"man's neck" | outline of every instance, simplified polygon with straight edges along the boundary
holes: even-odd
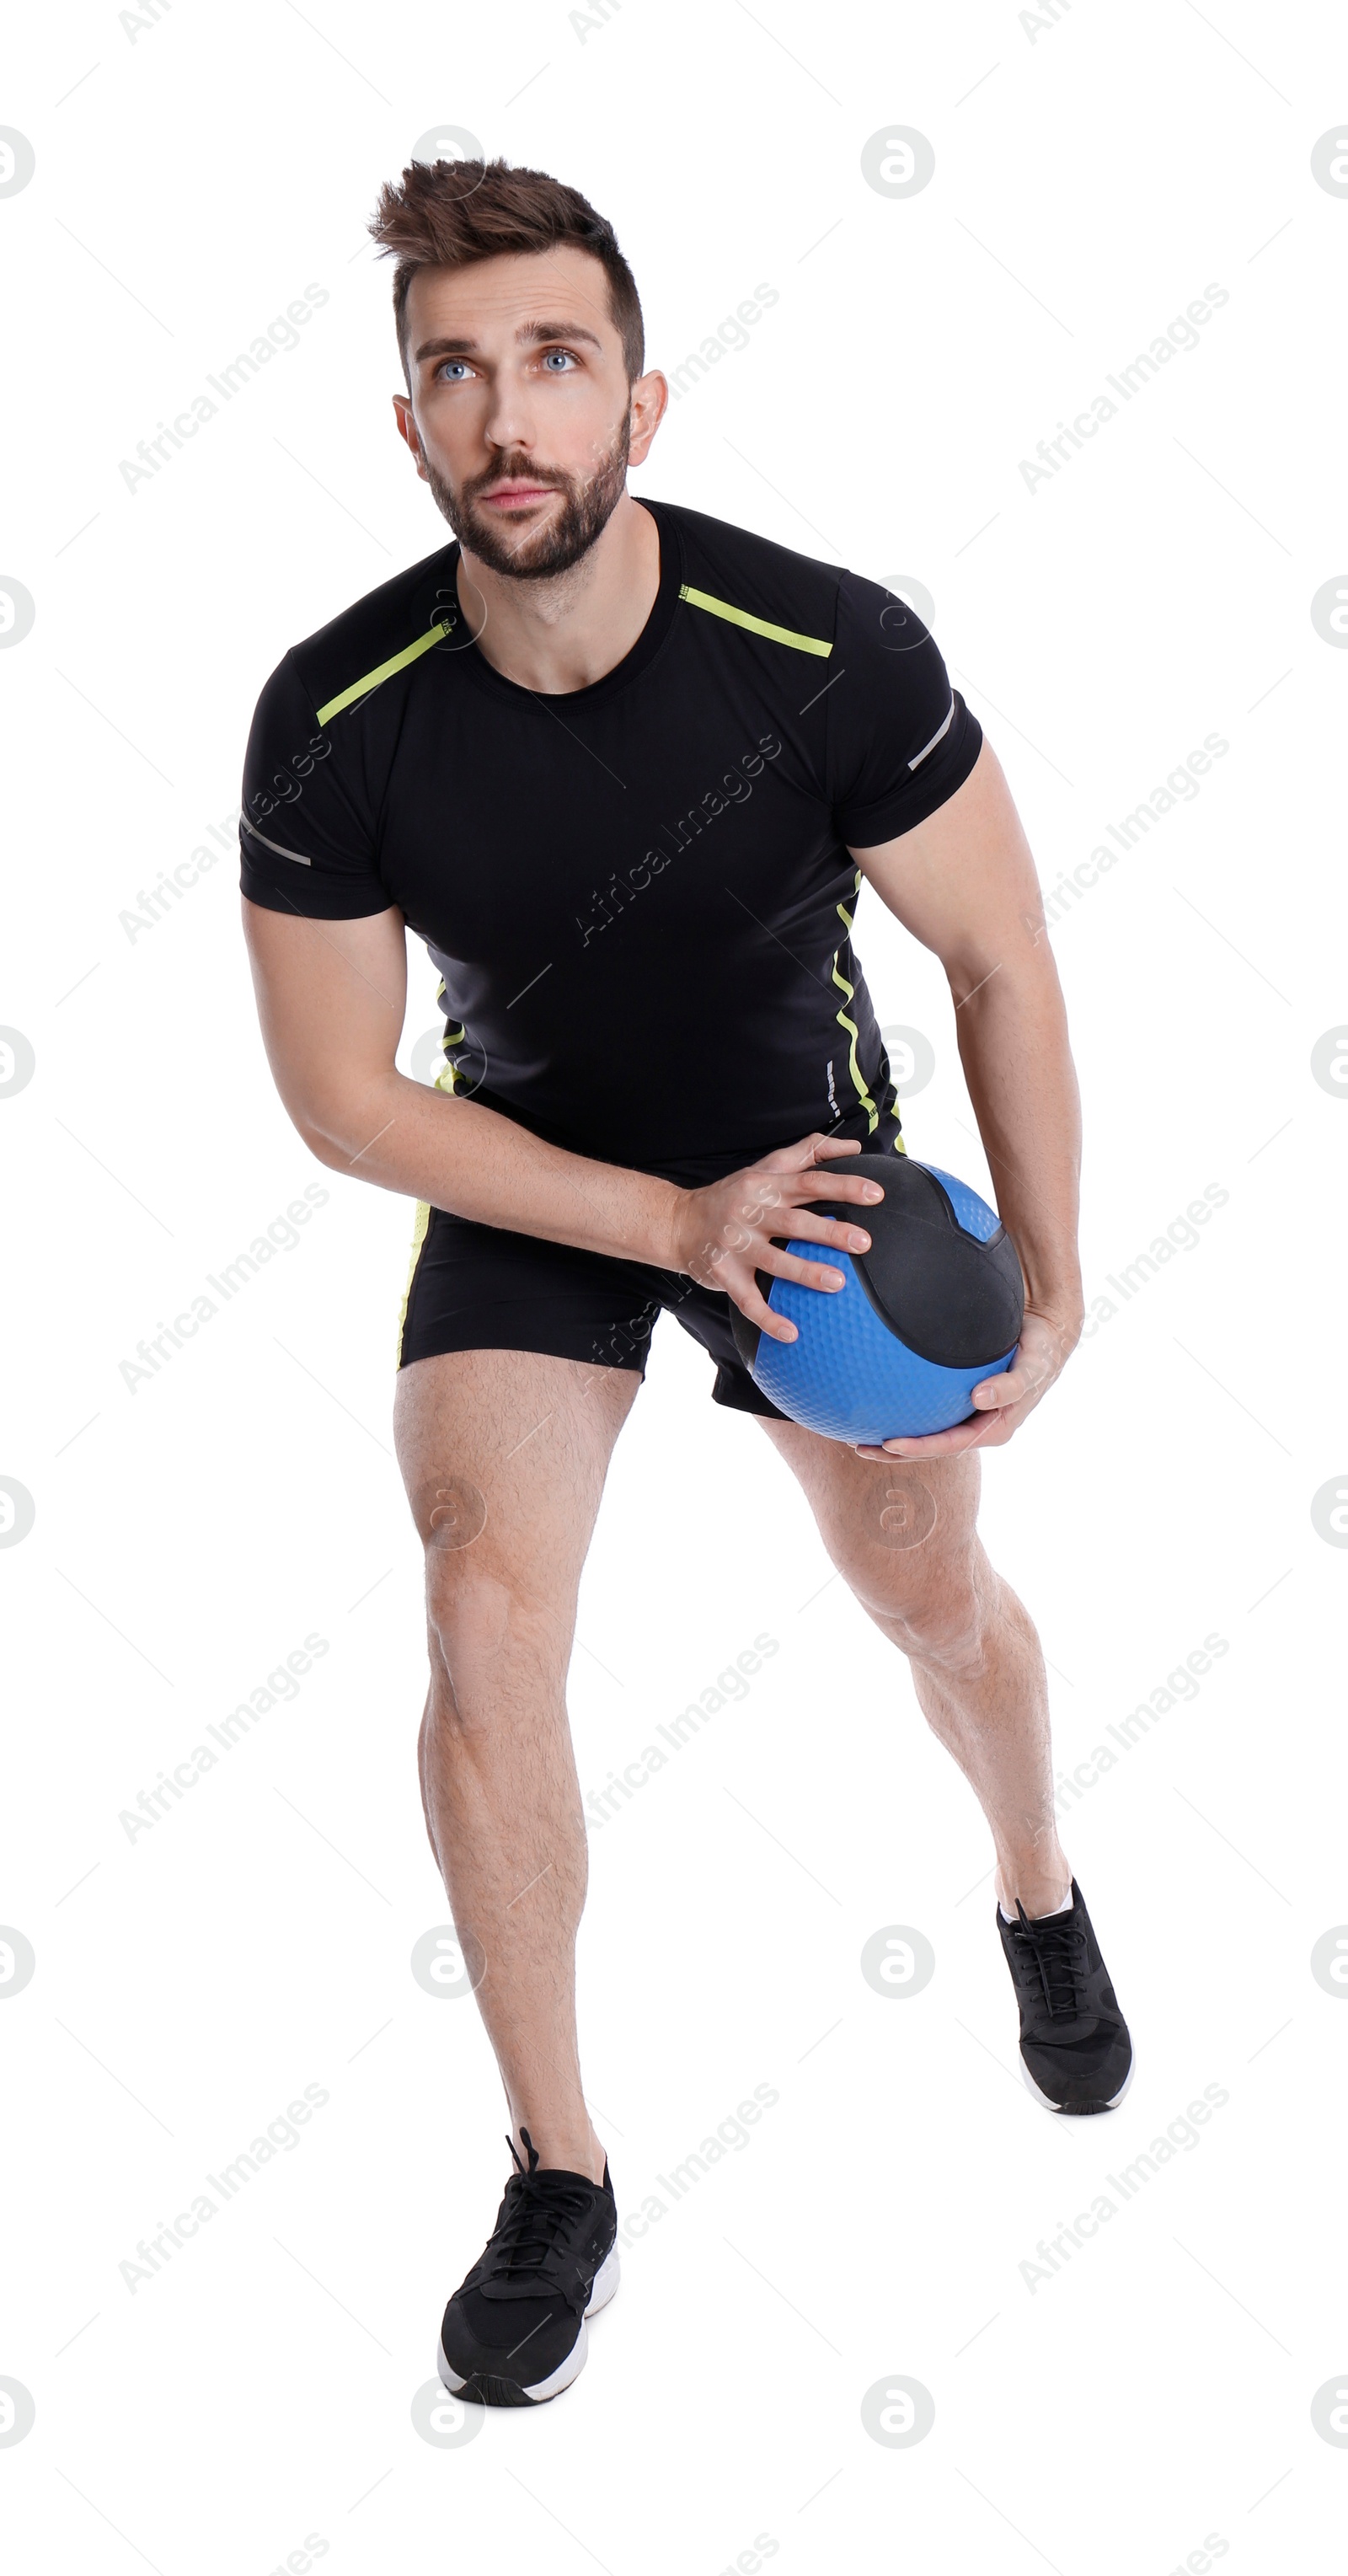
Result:
[[[462,547],[456,579],[460,603],[482,655],[506,678],[541,694],[565,694],[594,684],[616,666],[634,646],[654,607],[660,579],[660,539],[653,514],[625,491],[593,547],[565,573],[533,581],[499,575]]]

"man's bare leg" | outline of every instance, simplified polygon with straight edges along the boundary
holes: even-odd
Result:
[[[516,2144],[526,2126],[543,2164],[602,2180],[605,2158],[582,2096],[575,2021],[574,1948],[586,1890],[588,1848],[565,1700],[578,1586],[613,1445],[641,1382],[636,1372],[511,1351],[481,1351],[427,1358],[400,1371],[393,1413],[397,1456],[426,1555],[430,1686],[418,1747],[427,1827],[505,2090]]]
[[[998,1899],[1012,1917],[1018,1897],[1031,1917],[1048,1914],[1068,1899],[1072,1875],[1059,1843],[1054,1812],[1046,1675],[1036,1630],[1017,1596],[991,1565],[975,1528],[982,1464],[974,1449],[917,1464],[859,1458],[850,1447],[791,1424],[765,1420],[762,1426],[798,1477],[814,1512],[830,1557],[874,1622],[909,1658],[917,1697],[929,1724],[968,1777],[989,1822],[996,1850]]]

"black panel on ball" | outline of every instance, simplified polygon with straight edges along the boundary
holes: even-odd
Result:
[[[809,1203],[817,1212],[863,1224],[873,1237],[870,1253],[850,1256],[862,1287],[882,1320],[920,1357],[943,1367],[969,1367],[1001,1356],[1017,1343],[1023,1321],[1023,1280],[1015,1247],[1003,1226],[984,1244],[960,1227],[946,1191],[934,1174],[908,1156],[864,1154],[847,1159],[846,1172],[879,1182],[886,1198],[871,1208],[822,1198]]]

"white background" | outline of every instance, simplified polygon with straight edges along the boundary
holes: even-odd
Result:
[[[1311,1499],[1348,1467],[1340,1356],[1342,1101],[1311,1077],[1313,1044],[1344,1020],[1340,713],[1348,660],[1312,626],[1310,599],[1348,563],[1342,496],[1344,199],[1315,183],[1311,148],[1348,106],[1348,64],[1329,10],[1084,1],[1026,26],[1015,10],[626,4],[619,14],[179,2],[170,12],[70,5],[14,28],[4,117],[34,144],[35,177],[0,205],[8,288],[4,571],[36,600],[33,632],[4,655],[10,927],[0,1018],[30,1040],[37,1071],[0,1104],[11,1215],[9,1390],[0,1472],[34,1497],[34,1528],[0,1557],[10,1657],[3,1918],[33,1945],[35,1975],[4,1998],[10,2256],[0,2373],[32,2393],[36,2423],[0,2460],[16,2565],[179,2576],[478,2564],[507,2575],[908,2566],[1141,2576],[1228,2558],[1232,2574],[1328,2563],[1348,2462],[1311,2424],[1312,2396],[1348,2364],[1342,2297],[1341,2064],[1348,2013],[1310,1974],[1311,1944],[1348,1916],[1337,1604],[1345,1559],[1312,1525]],[[391,278],[363,231],[377,188],[439,119],[579,186],[614,222],[643,294],[650,361],[672,368],[765,280],[781,300],[671,412],[636,486],[933,596],[936,638],[1004,763],[1048,887],[1213,730],[1229,752],[1054,932],[1086,1105],[1083,1262],[1091,1297],[1211,1183],[1230,1194],[1202,1235],[1099,1326],[1025,1432],[986,1463],[983,1530],[1051,1659],[1058,1760],[1072,1767],[1212,1631],[1229,1651],[1085,1796],[1063,1830],[1137,2039],[1137,2082],[1111,2120],[1053,2123],[1021,2086],[980,1813],[918,1714],[905,1667],[835,1581],[794,1485],[752,1423],[712,1408],[706,1359],[667,1321],[615,1462],[585,1579],[570,1698],[582,1786],[596,1789],[763,1630],[781,1649],[750,1691],[594,1837],[581,1959],[583,2065],[625,2214],[760,2084],[781,2098],[634,2246],[579,2383],[539,2414],[490,2413],[465,2448],[433,2448],[412,2425],[445,2298],[480,2249],[507,2170],[501,2087],[472,2003],[423,1992],[408,1954],[447,1911],[419,1815],[413,1748],[425,1684],[419,1552],[390,1450],[391,1364],[412,1207],[316,1169],[276,1102],[256,1029],[230,853],[134,940],[118,917],[233,816],[252,705],[283,650],[447,535],[394,432]],[[866,894],[857,936],[880,1015],[930,1037],[936,1077],[904,1110],[909,1147],[989,1191],[939,971]],[[118,1817],[312,1631],[329,1646],[296,1695],[134,1843]],[[134,1393],[118,1367],[313,1179],[331,1194],[300,1238]],[[1214,281],[1230,300],[1095,440],[1031,493],[1018,467]],[[248,388],[134,491],[118,468],[313,281],[330,300]],[[299,2135],[148,2281],[118,2268],[310,2083],[331,2097]],[[1051,2279],[1019,2267],[1211,2085],[1230,2099]],[[921,1995],[882,1999],[859,1973],[862,1943],[893,1923],[924,1931],[937,1971]],[[860,154],[887,117],[931,138],[936,176],[907,200],[868,186]],[[932,2393],[934,2430],[906,2450],[870,2438],[861,2399],[898,2373]],[[434,975],[417,949],[403,1060],[433,1020]]]

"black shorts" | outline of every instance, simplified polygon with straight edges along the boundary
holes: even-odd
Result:
[[[685,1275],[477,1223],[423,1204],[418,1206],[417,1231],[399,1339],[398,1368],[447,1352],[505,1348],[644,1373],[654,1324],[663,1310],[673,1313],[716,1362],[713,1401],[778,1420],[784,1416],[759,1389],[739,1359],[733,1339],[728,1296],[701,1287]]]
[[[521,1350],[645,1374],[652,1330],[666,1310],[702,1345],[717,1366],[711,1399],[723,1406],[775,1420],[787,1418],[758,1388],[734,1347],[728,1295],[703,1288],[686,1275],[486,1225],[419,1203],[398,1341],[398,1369],[435,1355],[485,1349]],[[896,1150],[904,1151],[893,1110],[885,1122]],[[855,1132],[866,1121],[847,1121],[831,1132]]]

